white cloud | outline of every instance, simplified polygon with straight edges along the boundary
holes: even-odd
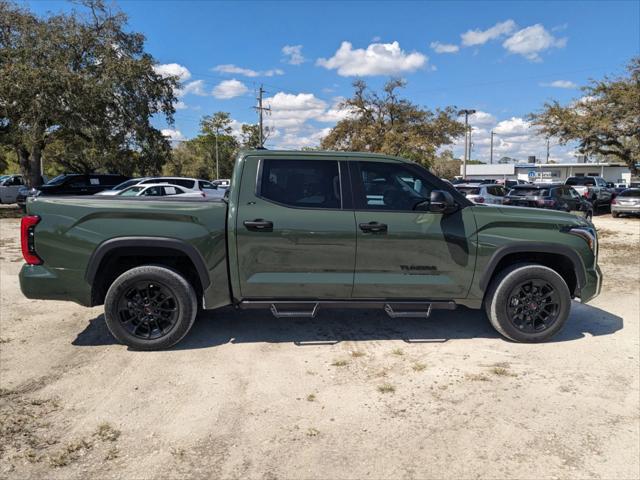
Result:
[[[162,128],[161,133],[164,137],[169,137],[167,138],[171,141],[180,141],[185,139],[185,138],[181,131],[175,129],[171,129],[167,128],[168,129],[163,129]]]
[[[307,121],[312,119],[316,119],[323,115],[327,107],[326,101],[316,98],[314,94],[308,93],[291,94],[282,92],[278,92],[274,96],[266,98],[264,102],[266,106],[271,108],[270,121],[273,127],[279,128],[284,127],[299,127]]]
[[[511,137],[528,134],[531,127],[531,123],[527,121],[520,117],[512,117],[512,118],[498,122],[497,124],[493,129],[495,133],[504,137]]]
[[[253,78],[258,77],[270,77],[278,75],[283,75],[284,71],[280,69],[273,69],[262,71],[257,71],[252,69],[240,67],[233,64],[223,64],[215,67],[211,70],[222,73],[243,75],[244,76]]]
[[[188,109],[188,105],[184,102],[180,100],[176,102],[176,103],[174,106],[176,110],[183,110]]]
[[[155,65],[153,68],[156,73],[164,77],[175,76],[181,81],[185,81],[189,79],[191,75],[190,71],[185,67],[179,64],[175,63],[170,63],[168,64],[163,64]]]
[[[324,113],[317,118],[318,121],[323,122],[332,123],[336,123],[349,117],[353,115],[352,110],[348,108],[344,108],[340,105],[345,101],[344,97],[337,97],[333,99],[333,103],[331,107]]]
[[[540,52],[552,48],[562,48],[566,46],[567,38],[556,38],[550,33],[540,24],[536,24],[520,30],[516,32],[510,37],[503,42],[503,47],[511,53],[521,55],[531,61],[541,61]]]
[[[248,87],[243,83],[235,79],[222,81],[213,88],[212,94],[215,98],[222,99],[229,99],[243,95],[249,91]]]
[[[459,46],[454,44],[446,44],[436,41],[430,43],[430,48],[434,50],[437,54],[448,53],[457,53],[459,50]]]
[[[574,89],[578,88],[578,85],[571,81],[567,80],[557,80],[549,83],[541,83],[540,86],[546,87],[550,87],[568,89]]]
[[[184,85],[183,87],[176,90],[176,96],[180,97],[184,96],[188,94],[192,94],[200,96],[206,96],[207,94],[205,90],[205,82],[202,80],[194,80]]]
[[[302,53],[302,45],[286,45],[282,48],[282,52],[287,58],[285,59],[286,63],[293,65],[299,65],[304,63],[305,59]]]
[[[496,123],[496,118],[489,113],[482,111],[475,111],[477,112],[469,116],[469,120],[472,125],[490,125]]]
[[[483,31],[478,29],[474,30],[470,30],[462,34],[461,35],[463,46],[470,46],[481,45],[489,41],[509,34],[517,28],[516,23],[510,19],[503,22],[500,22],[488,29]]]
[[[372,43],[365,49],[354,49],[350,42],[344,41],[332,57],[327,59],[319,58],[315,64],[331,70],[336,69],[338,74],[344,76],[396,75],[405,72],[411,72],[424,67],[428,60],[427,56],[418,52],[404,53],[397,41],[390,43]]]

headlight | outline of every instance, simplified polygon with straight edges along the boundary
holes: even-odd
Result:
[[[598,243],[597,232],[593,227],[576,227],[569,229],[568,233],[579,236],[585,240],[596,257],[597,255]]]

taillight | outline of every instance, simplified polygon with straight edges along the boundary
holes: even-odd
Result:
[[[555,205],[555,201],[553,200],[543,199],[539,199],[536,201],[537,205],[544,207],[552,207]]]
[[[483,197],[477,197],[472,200],[476,203],[480,203],[480,204],[485,202],[485,198]]]
[[[23,256],[27,264],[32,265],[39,265],[43,263],[42,259],[36,254],[35,247],[35,228],[40,220],[40,216],[23,216],[21,222],[21,247]]]
[[[613,205],[617,204],[617,202],[615,198],[613,198],[611,202],[612,206]]]
[[[586,198],[588,198],[590,194],[589,190],[588,189],[584,191],[583,196]]]

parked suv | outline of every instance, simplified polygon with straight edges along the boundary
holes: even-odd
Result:
[[[221,198],[224,194],[224,189],[219,189],[217,185],[206,180],[192,178],[178,177],[163,177],[157,176],[155,177],[145,177],[136,179],[132,179],[115,186],[111,189],[102,191],[97,195],[118,195],[121,191],[134,185],[165,183],[173,185],[177,185],[196,192],[202,192],[205,197],[214,198]]]
[[[503,204],[505,205],[552,209],[572,213],[586,218],[591,219],[593,215],[593,207],[591,203],[582,197],[571,187],[560,184],[535,184],[531,185],[520,185],[514,186],[504,198]]]
[[[24,181],[22,175],[8,175],[1,179],[0,180],[0,203],[7,204],[16,203],[18,192],[20,188],[24,185]]]
[[[466,198],[475,203],[498,204],[503,204],[503,198],[506,194],[506,190],[502,185],[496,184],[483,184],[479,185],[469,184],[459,184],[454,186],[459,192],[466,196]]]
[[[92,195],[112,187],[130,178],[126,176],[113,174],[62,174],[49,181],[49,182],[37,188],[41,195],[45,196],[52,195]]]

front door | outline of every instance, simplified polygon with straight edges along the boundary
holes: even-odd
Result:
[[[429,199],[431,190],[446,188],[434,177],[422,168],[412,164],[371,161],[351,163],[357,232],[357,250],[353,297],[361,299],[374,298],[427,300],[465,298],[470,287],[475,267],[475,246],[472,238],[475,233],[475,220],[470,208],[463,208],[452,214],[447,215],[414,209],[418,205]]]
[[[246,299],[272,298],[291,299],[349,299],[353,285],[356,238],[354,214],[349,195],[343,194],[347,179],[345,163],[330,159],[305,159],[287,158],[279,159],[248,157],[243,165],[236,219],[236,243],[241,296]]]

